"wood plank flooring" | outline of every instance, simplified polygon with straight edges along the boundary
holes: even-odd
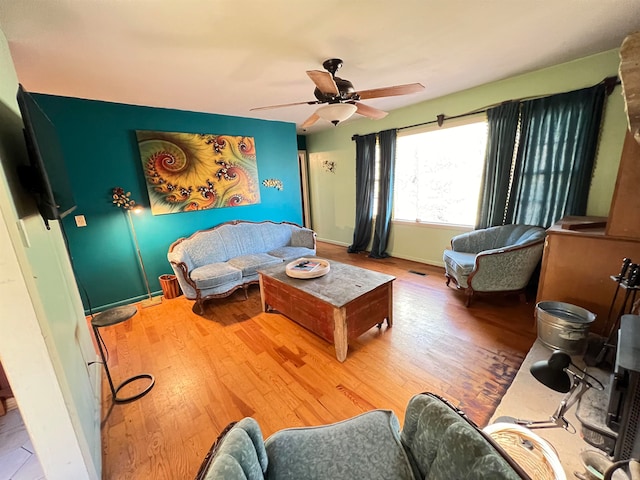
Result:
[[[346,362],[338,363],[333,346],[277,313],[262,313],[258,286],[250,287],[248,301],[240,291],[227,298],[209,302],[202,317],[192,312],[193,302],[181,297],[163,301],[162,305],[141,310],[128,322],[100,330],[110,352],[109,367],[115,384],[138,373],[153,373],[157,383],[150,393],[133,403],[112,405],[106,377],[103,383],[103,479],[139,479],[172,480],[193,478],[210,445],[227,424],[248,415],[257,419],[265,437],[282,428],[336,422],[375,408],[393,409],[403,424],[405,404],[415,393],[430,391],[444,396],[467,412],[470,418],[481,426],[487,423],[535,339],[534,304],[521,302],[517,296],[477,298],[469,309],[465,307],[463,295],[446,286],[442,269],[399,259],[373,260],[362,254],[346,254],[346,248],[319,242],[318,256],[394,275],[394,326],[372,329],[350,344]],[[143,385],[134,383],[123,395]],[[409,270],[425,273],[423,277]]]

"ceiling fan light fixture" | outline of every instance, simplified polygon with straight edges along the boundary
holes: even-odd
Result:
[[[356,105],[348,103],[334,103],[332,104],[325,105],[317,109],[316,113],[319,117],[332,123],[335,125],[351,117],[357,110]]]

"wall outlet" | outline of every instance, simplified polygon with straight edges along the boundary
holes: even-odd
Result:
[[[77,227],[83,227],[87,226],[86,220],[84,215],[77,215],[73,218],[75,218],[75,220]]]

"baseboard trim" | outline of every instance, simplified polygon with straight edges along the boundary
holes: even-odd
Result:
[[[397,255],[390,251],[389,253],[391,257],[412,261],[420,263],[434,267],[444,268],[444,262],[440,260],[441,261],[430,261],[423,258],[409,256],[403,255]],[[334,245],[347,247],[350,245],[347,243],[341,242],[333,240],[321,238],[317,238],[317,241]]]
[[[121,306],[139,302],[148,299],[148,294],[144,294],[138,296],[125,299],[115,302],[102,305],[92,308],[91,312],[87,309],[84,310],[85,316],[98,313],[108,309]],[[155,297],[163,295],[162,290],[152,292],[152,297]]]
[[[321,238],[317,238],[317,241],[330,244],[341,246],[348,247],[350,244],[333,240]]]

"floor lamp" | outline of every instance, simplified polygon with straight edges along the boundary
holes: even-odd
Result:
[[[140,302],[140,306],[144,308],[160,304],[162,300],[162,296],[153,297],[151,292],[147,275],[140,249],[133,219],[131,213],[132,211],[137,214],[141,213],[143,209],[141,206],[136,204],[134,200],[130,199],[130,192],[125,193],[123,189],[119,187],[113,188],[113,203],[118,207],[123,208],[126,212],[131,230],[142,275],[144,280],[148,298]]]

